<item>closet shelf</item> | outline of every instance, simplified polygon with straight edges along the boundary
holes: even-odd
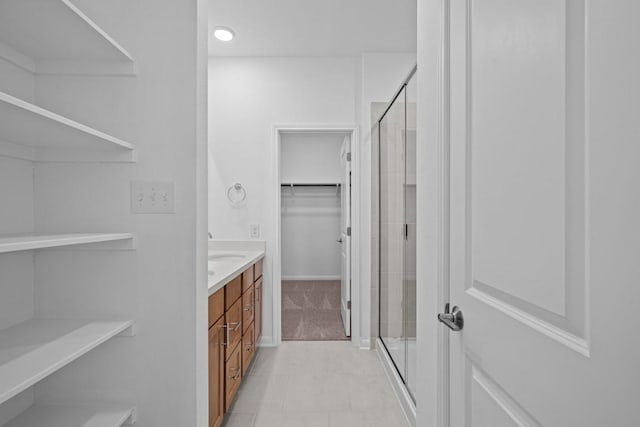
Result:
[[[96,321],[33,319],[0,331],[0,404],[6,401],[110,339],[128,329],[133,327],[133,321]]]
[[[131,55],[69,0],[3,0],[0,4],[0,57],[5,59],[33,73],[43,74],[135,74],[135,65]]]
[[[27,233],[24,234],[0,235],[0,253],[4,253],[37,249],[96,243],[133,239],[133,233],[85,233],[63,234],[45,234]]]
[[[31,150],[32,160],[50,161],[63,160],[65,156],[69,156],[71,160],[75,160],[80,155],[89,153],[97,159],[102,159],[106,161],[134,161],[133,145],[130,143],[37,106],[0,91],[0,140],[5,152],[8,146],[13,145],[16,152],[19,146],[25,151]],[[118,157],[109,157],[114,155]]]
[[[99,406],[84,406],[80,407],[35,405],[3,426],[4,427],[120,427],[125,424],[131,424],[134,422],[135,412],[133,408],[103,405]]]

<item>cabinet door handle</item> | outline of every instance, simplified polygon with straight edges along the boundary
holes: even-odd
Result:
[[[225,330],[225,340],[222,346],[229,347],[230,339],[230,329],[227,323],[222,326]]]

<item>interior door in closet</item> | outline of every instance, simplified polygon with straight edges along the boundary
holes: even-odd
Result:
[[[346,336],[351,336],[351,273],[350,269],[351,259],[351,168],[350,137],[346,136],[342,145],[341,152],[342,177],[341,184],[341,246],[341,314]]]

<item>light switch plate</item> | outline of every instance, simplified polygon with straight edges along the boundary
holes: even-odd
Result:
[[[259,238],[260,236],[260,228],[259,224],[251,224],[250,227],[250,237],[253,238]]]
[[[175,213],[174,198],[174,182],[140,181],[131,181],[131,209],[133,213]]]

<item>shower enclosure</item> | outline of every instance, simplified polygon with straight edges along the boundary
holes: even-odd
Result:
[[[373,135],[377,136],[378,186],[378,275],[379,305],[378,328],[380,341],[388,353],[415,403],[416,361],[416,101],[415,68],[380,117]]]

